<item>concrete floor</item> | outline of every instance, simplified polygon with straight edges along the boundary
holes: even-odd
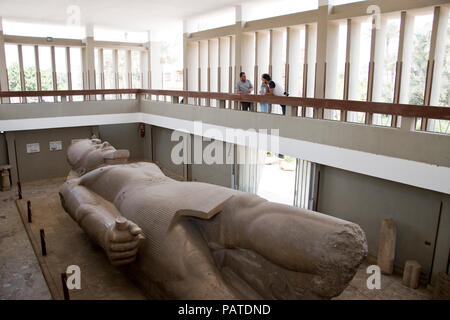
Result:
[[[52,299],[51,295],[48,287],[16,207],[17,192],[9,191],[0,193],[0,299]],[[381,275],[381,290],[368,290],[365,284],[369,275],[365,272],[369,263],[364,263],[359,269],[354,278],[346,289],[336,300],[370,300],[374,299],[399,300],[422,300],[431,298],[431,293],[423,288],[414,290],[402,285],[400,276],[396,275],[389,276]],[[25,184],[23,188],[24,198],[54,198],[63,180],[55,179]],[[99,253],[93,252],[91,256],[103,261],[105,258]],[[98,292],[98,298],[106,298],[103,292]],[[130,297],[136,299],[139,294],[133,293]],[[123,297],[122,293],[118,295],[111,293],[113,297]],[[114,273],[114,270],[109,270]]]
[[[17,192],[12,190],[5,192],[0,192],[0,300],[31,299],[41,299],[46,300],[51,299],[51,295],[43,276],[38,262],[16,207]],[[37,185],[24,188],[24,194],[28,194],[38,192],[45,192],[46,186]]]

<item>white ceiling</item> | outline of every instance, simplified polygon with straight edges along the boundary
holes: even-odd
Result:
[[[74,5],[79,6],[81,14],[81,25],[89,24],[114,28],[124,28],[128,30],[140,31],[156,29],[166,26],[170,26],[184,18],[249,1],[247,0],[37,0],[0,0],[0,16],[5,19],[46,23],[66,24],[69,16],[67,9]]]

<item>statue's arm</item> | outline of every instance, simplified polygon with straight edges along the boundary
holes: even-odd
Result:
[[[85,187],[78,184],[72,181],[68,181],[62,187],[60,191],[61,202],[65,210],[80,226],[88,235],[92,240],[102,247],[113,265],[122,265],[133,262],[135,260],[140,240],[143,239],[142,230],[133,222],[124,218],[113,204],[105,200]]]

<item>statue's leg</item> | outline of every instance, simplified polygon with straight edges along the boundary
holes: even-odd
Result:
[[[290,278],[289,282],[293,283],[293,279],[299,279],[299,285],[321,297],[331,297],[340,293],[351,279],[367,253],[367,247],[365,236],[360,227],[355,224],[321,214],[292,207],[269,202],[245,194],[241,196],[234,197],[225,206],[223,211],[210,220],[196,220],[200,227],[205,237],[208,241],[224,248],[233,248],[240,249],[245,258],[234,259],[241,264],[234,264],[243,268],[251,268],[250,259],[257,259],[259,265],[274,265],[273,272],[280,272],[285,269],[284,279]],[[238,250],[230,251],[234,256]],[[246,260],[247,267],[242,266]],[[262,272],[259,276],[263,277]]]

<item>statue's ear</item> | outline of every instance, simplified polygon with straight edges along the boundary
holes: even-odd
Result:
[[[227,202],[234,196],[227,193],[214,193],[216,194],[211,194],[204,197],[200,196],[203,199],[192,199],[195,201],[187,201],[185,209],[181,209],[176,212],[175,217],[180,216],[189,216],[207,220],[210,219],[218,213],[222,211],[225,204]]]

